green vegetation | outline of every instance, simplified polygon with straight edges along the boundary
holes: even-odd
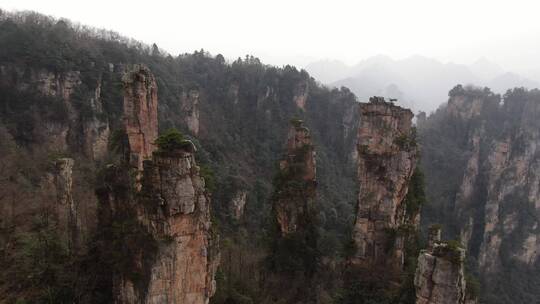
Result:
[[[290,120],[290,122],[294,127],[298,128],[302,127],[303,123],[303,120],[300,119],[295,117]]]
[[[424,175],[420,166],[416,166],[415,170],[413,174],[409,183],[408,190],[407,194],[405,198],[405,202],[406,214],[411,217],[413,217],[421,211],[421,207],[425,205],[427,200],[425,192],[425,188]]]
[[[17,250],[12,261],[17,268],[12,275],[11,279],[19,283],[15,288],[20,290],[21,295],[19,300],[23,300],[33,303],[68,303],[75,297],[76,289],[76,269],[71,268],[75,260],[70,254],[66,242],[59,234],[52,221],[45,215],[35,218],[33,225],[32,231],[19,235],[17,239],[18,243]]]
[[[207,165],[200,165],[200,174],[203,179],[204,177],[206,191],[207,190],[209,193],[213,193],[216,189],[216,180],[214,171]]]
[[[157,138],[155,142],[160,152],[173,152],[180,149],[185,149],[191,147],[191,143],[189,140],[185,140],[182,134],[177,129],[171,128],[166,131]]]

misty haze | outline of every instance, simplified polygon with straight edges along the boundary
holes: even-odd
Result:
[[[540,78],[540,24],[537,17],[540,5],[533,1],[434,1],[422,0],[400,1],[247,1],[138,1],[3,0],[0,4],[0,296],[0,304],[61,303],[184,304],[540,304]]]

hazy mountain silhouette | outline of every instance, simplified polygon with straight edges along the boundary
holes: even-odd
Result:
[[[482,58],[470,65],[447,63],[443,63],[434,59],[418,55],[399,60],[395,60],[387,56],[379,55],[365,59],[352,66],[348,66],[342,62],[334,60],[326,60],[311,63],[305,67],[308,72],[320,81],[329,85],[338,87],[345,86],[349,88],[358,96],[359,100],[367,100],[370,96],[377,95],[393,98],[398,98],[398,104],[409,107],[416,111],[433,111],[448,99],[447,92],[457,84],[483,86],[488,86],[496,93],[504,93],[508,88],[519,87],[535,88],[540,86],[538,82],[514,73],[509,73],[501,67],[485,58]]]

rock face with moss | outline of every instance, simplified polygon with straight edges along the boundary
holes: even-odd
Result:
[[[279,228],[279,232],[284,236],[296,232],[305,228],[310,218],[308,214],[316,194],[315,190],[316,182],[316,169],[315,152],[311,140],[309,129],[303,126],[303,122],[299,120],[293,120],[288,132],[287,147],[287,151],[284,159],[280,161],[279,168],[280,171],[276,179],[277,184],[275,190],[274,209]]]
[[[72,250],[77,246],[80,228],[78,217],[78,207],[73,198],[73,192],[72,188],[73,184],[73,172],[74,160],[70,158],[60,158],[54,162],[54,172],[53,177],[56,190],[56,205],[55,211],[60,230],[66,235],[62,238],[67,241],[69,250]]]
[[[204,179],[200,175],[194,156],[195,147],[186,143],[183,147],[172,150],[154,152],[151,160],[144,161],[143,176],[141,180],[142,188],[134,195],[131,189],[125,192],[125,183],[130,181],[127,172],[117,174],[123,170],[112,165],[109,169],[115,176],[110,183],[112,191],[101,194],[103,205],[111,206],[109,212],[113,220],[113,230],[126,225],[130,231],[121,232],[120,239],[129,248],[125,257],[128,261],[118,262],[123,268],[115,269],[113,281],[113,295],[115,303],[158,303],[207,304],[216,289],[215,275],[219,262],[218,237],[212,228],[210,212],[210,201],[205,189]]]
[[[205,190],[204,180],[200,175],[194,156],[194,147],[188,147],[170,152],[154,152],[152,161],[145,161],[142,193],[143,197],[140,208],[145,211],[140,212],[139,218],[159,244],[153,258],[145,270],[149,279],[148,284],[143,293],[137,293],[132,282],[123,280],[119,303],[168,303],[207,304],[216,289],[215,275],[219,261],[218,241],[217,234],[212,232],[212,225],[210,215],[210,202]]]
[[[242,218],[247,200],[247,196],[248,192],[245,190],[238,190],[234,195],[231,200],[229,204],[229,211],[233,219],[238,220]]]
[[[200,92],[196,89],[192,89],[187,93],[183,94],[181,98],[181,107],[184,117],[184,121],[186,125],[189,130],[193,135],[198,136],[200,127],[199,112]]]
[[[490,303],[518,294],[522,295],[515,303],[533,303],[540,295],[540,288],[526,288],[521,286],[539,286],[540,277],[536,266],[540,260],[539,216],[540,212],[540,157],[540,137],[538,117],[540,113],[540,96],[537,91],[518,89],[510,90],[503,97],[485,88],[479,88],[456,86],[450,93],[449,102],[439,111],[431,115],[419,129],[423,150],[423,164],[427,177],[427,187],[430,198],[430,206],[424,216],[428,221],[445,223],[449,237],[461,239],[473,263],[472,270],[478,273],[482,284],[483,301]]]
[[[140,170],[143,168],[142,164],[145,159],[149,159],[155,149],[152,142],[157,138],[158,132],[158,127],[157,108],[158,104],[157,93],[157,85],[154,76],[147,67],[140,65],[135,65],[128,68],[123,78],[124,94],[124,125],[128,137],[130,150],[130,158],[132,165]]]
[[[205,188],[205,184],[195,160],[195,147],[191,141],[185,140],[179,132],[172,129],[157,138],[157,89],[154,77],[145,66],[136,65],[124,77],[124,125],[128,138],[131,170],[135,170],[136,179],[127,178],[128,172],[123,173],[124,179],[116,183],[116,188],[130,184],[128,193],[119,197],[116,192],[102,195],[111,207],[109,211],[117,221],[124,222],[126,218],[131,218],[130,223],[139,229],[133,240],[122,236],[122,242],[133,242],[137,244],[130,252],[128,257],[135,269],[119,271],[114,275],[113,290],[115,303],[166,303],[207,304],[217,288],[214,277],[219,261],[219,253],[217,245],[217,234],[212,231],[210,212],[210,202]]]
[[[475,300],[467,296],[463,262],[465,258],[465,250],[456,242],[441,242],[440,235],[441,235],[440,228],[430,228],[428,249],[422,250],[418,258],[418,262],[414,282],[416,293],[416,304],[456,304],[475,303]]]
[[[411,111],[389,103],[380,98],[372,98],[370,103],[360,103],[360,124],[358,130],[358,182],[359,192],[356,219],[353,230],[353,239],[355,247],[355,254],[350,261],[356,265],[369,268],[379,265],[388,265],[393,269],[401,269],[403,265],[404,253],[404,233],[411,229],[415,230],[419,220],[418,211],[407,207],[404,202],[415,167],[417,158],[417,151],[412,123],[413,115]]]

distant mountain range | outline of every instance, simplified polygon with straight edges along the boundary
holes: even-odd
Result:
[[[387,56],[377,55],[361,61],[357,65],[350,66],[336,60],[322,60],[308,64],[305,68],[311,75],[326,85],[338,87],[345,86],[352,90],[360,100],[366,100],[371,96],[375,95],[398,99],[398,104],[409,107],[415,111],[433,111],[448,99],[448,91],[458,84],[466,85],[487,86],[497,93],[504,93],[507,89],[518,87],[536,88],[540,86],[540,82],[532,79],[538,79],[532,71],[527,77],[507,71],[495,63],[483,58],[470,65],[447,63],[443,63],[431,58],[420,56],[414,56],[399,60],[395,60]]]

